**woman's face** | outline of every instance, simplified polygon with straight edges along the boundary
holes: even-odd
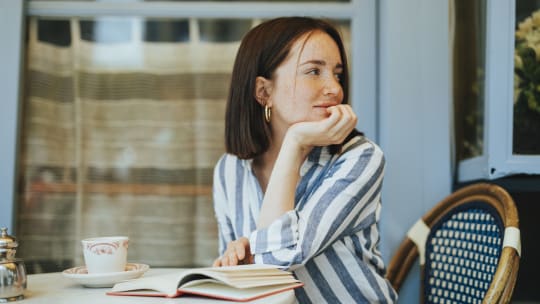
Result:
[[[327,34],[321,31],[315,31],[300,38],[294,43],[288,56],[285,60],[276,70],[272,78],[268,103],[272,108],[272,115],[271,122],[273,128],[285,130],[294,123],[305,121],[317,121],[329,117],[326,108],[342,103],[343,97],[343,89],[338,81],[343,71],[343,67],[339,49],[335,41]]]

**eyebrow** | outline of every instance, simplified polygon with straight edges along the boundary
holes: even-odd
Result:
[[[306,65],[308,64],[312,64],[324,66],[326,65],[326,62],[323,60],[309,60],[300,64],[300,66]],[[343,64],[339,63],[337,64],[336,64],[335,68],[343,68]]]

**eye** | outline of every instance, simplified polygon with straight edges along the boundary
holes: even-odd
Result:
[[[314,68],[309,70],[308,69],[307,74],[312,75],[320,75],[320,70],[318,68]]]
[[[333,70],[334,74],[334,76],[337,80],[341,80],[343,76],[344,69],[342,67],[338,67]]]

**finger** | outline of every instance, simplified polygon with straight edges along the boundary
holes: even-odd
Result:
[[[221,263],[221,258],[219,257],[216,259],[215,259],[212,265],[212,267],[218,267],[222,266]]]
[[[244,244],[241,243],[237,243],[236,246],[236,254],[237,258],[241,260],[245,258],[245,249]]]
[[[341,128],[345,127],[346,128],[354,127],[356,124],[357,120],[356,115],[350,106],[346,105],[341,105],[340,108],[342,114],[340,122],[342,124],[338,126]]]
[[[253,255],[249,254],[242,260],[242,264],[254,264],[254,260]]]
[[[336,124],[328,133],[329,134],[329,138],[334,144],[338,144],[342,142],[354,128],[356,124],[354,116],[352,118],[348,113],[344,115],[344,118],[337,123]]]
[[[340,120],[340,119],[342,115],[341,107],[338,105],[336,106],[332,106],[327,108],[327,110],[330,114],[329,119],[329,121],[333,121],[334,123]]]
[[[329,122],[327,132],[330,140],[334,141],[340,138],[344,128],[346,128],[347,124],[350,119],[350,115],[346,108],[341,106],[335,106],[331,111],[331,117],[333,120],[329,119]]]
[[[358,118],[356,114],[353,110],[349,105],[346,105],[347,113],[348,111],[349,115],[352,119],[352,123],[355,127],[358,121]]]
[[[327,118],[322,121],[321,127],[328,131],[332,129],[341,119],[342,115],[341,111],[338,106],[331,106],[333,107],[328,107],[327,110],[330,114]]]
[[[348,105],[340,105],[342,110],[344,114],[344,116],[353,118],[351,117],[355,116],[353,111],[352,108]]]
[[[230,266],[235,265],[239,264],[238,263],[238,260],[236,252],[231,252],[228,254],[228,258],[229,264]]]
[[[221,266],[228,266],[228,257],[225,255],[223,255],[220,260],[221,264]]]

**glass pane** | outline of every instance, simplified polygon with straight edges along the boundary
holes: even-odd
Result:
[[[484,53],[486,37],[486,20],[485,16],[486,8],[486,1],[454,0],[454,7],[455,18],[454,25],[453,66],[453,81],[455,136],[457,161],[482,155],[484,146],[484,111],[485,97],[484,93],[485,67],[485,57]]]
[[[275,0],[271,1],[265,0],[217,0],[210,0],[213,2],[350,2],[350,0]],[[166,1],[177,2],[190,1],[192,0],[164,0]],[[162,0],[143,0],[147,2],[158,1],[164,1]],[[205,0],[197,0],[200,1],[207,1]],[[105,0],[108,1],[114,1],[112,0]]]
[[[144,26],[144,40],[148,42],[188,42],[190,38],[189,33],[190,29],[188,20],[146,20]]]
[[[540,1],[536,0],[521,0],[516,2],[516,18],[515,51],[514,61],[515,65],[514,76],[514,114],[513,137],[513,154],[540,154]]]
[[[28,32],[25,98],[23,102],[19,199],[16,222],[20,247],[17,255],[24,259],[30,273],[56,271],[83,264],[80,239],[102,235],[126,235],[130,237],[128,260],[158,267],[186,267],[210,265],[217,254],[217,229],[213,211],[211,189],[213,167],[224,150],[223,142],[225,102],[234,58],[242,36],[261,20],[103,18],[79,20],[30,18],[27,26]],[[349,21],[339,23],[346,45],[350,45]]]
[[[157,1],[162,2],[162,1],[177,2],[192,2],[194,1],[199,2],[203,1],[218,2],[335,2],[350,2],[350,0],[273,0],[271,1],[265,0],[212,0],[142,0],[148,2],[153,2]],[[61,1],[65,1],[86,2],[91,1],[110,2],[117,2],[120,0],[58,0]],[[136,2],[141,0],[122,0],[122,2]],[[46,0],[31,0],[34,1],[48,1]]]
[[[200,19],[198,23],[199,25],[199,35],[201,41],[210,42],[212,41],[217,42],[226,42],[237,41],[241,40],[244,34],[251,28],[252,24],[252,20],[236,20],[232,21],[232,23],[230,19]]]

